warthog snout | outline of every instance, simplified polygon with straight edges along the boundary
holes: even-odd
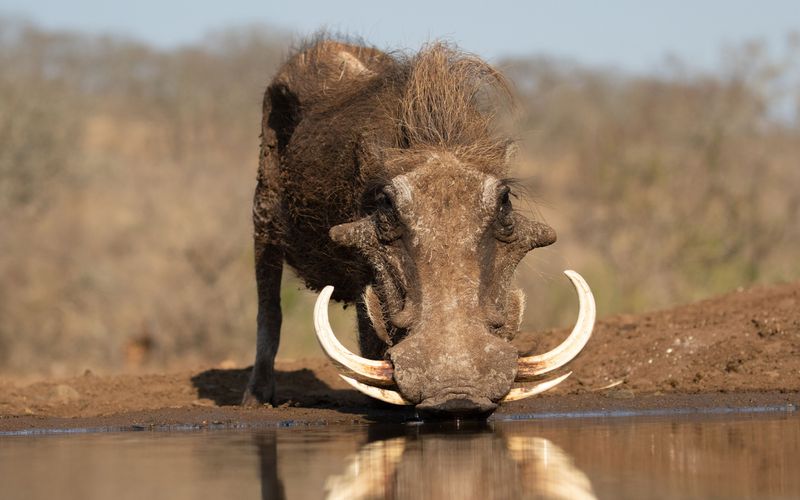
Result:
[[[491,334],[487,328],[482,329],[456,322],[442,331],[422,327],[420,333],[412,336],[390,349],[388,355],[394,367],[394,379],[402,396],[422,411],[430,413],[443,413],[462,416],[488,413],[495,409],[498,403],[510,390],[516,376],[518,352],[510,343]]]

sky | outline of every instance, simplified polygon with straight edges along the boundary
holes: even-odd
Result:
[[[93,33],[114,33],[137,38],[161,47],[171,47],[196,41],[210,31],[238,25],[265,24],[298,34],[309,33],[321,27],[359,35],[382,48],[416,48],[427,41],[441,37],[457,43],[463,48],[492,60],[511,55],[543,54],[592,65],[615,67],[636,72],[647,72],[659,68],[667,55],[677,56],[692,68],[714,68],[718,62],[721,49],[755,39],[762,40],[778,52],[790,31],[800,32],[800,4],[790,0],[705,0],[635,1],[631,0],[581,1],[573,0],[549,1],[469,0],[441,2],[414,0],[395,2],[339,0],[227,0],[223,1],[197,0],[186,2],[163,0],[116,1],[112,0],[0,0],[0,15],[22,17],[47,28],[70,29]]]

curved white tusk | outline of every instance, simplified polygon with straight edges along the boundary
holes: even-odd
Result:
[[[355,378],[373,384],[388,385],[393,383],[393,365],[387,361],[366,359],[353,353],[340,343],[334,334],[329,322],[328,311],[328,304],[334,289],[334,286],[326,286],[318,296],[314,310],[314,322],[317,338],[325,354],[339,367],[344,369]]]
[[[513,388],[500,402],[502,403],[521,400],[546,391],[554,387],[570,376],[572,372],[569,372],[554,379],[549,380],[530,387]]]
[[[403,398],[398,392],[388,389],[376,387],[361,383],[354,379],[344,375],[340,374],[339,375],[342,379],[358,391],[368,396],[391,404],[400,405],[413,405]]]
[[[577,321],[572,331],[567,339],[554,349],[544,354],[518,358],[517,380],[526,380],[552,371],[564,366],[575,358],[583,349],[591,336],[596,316],[596,309],[593,295],[587,283],[578,273],[572,270],[567,270],[563,273],[571,280],[577,292],[580,307]]]

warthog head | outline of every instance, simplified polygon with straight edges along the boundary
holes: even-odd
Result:
[[[342,377],[360,391],[387,402],[414,405],[422,412],[456,415],[487,415],[501,402],[519,399],[550,389],[569,374],[513,390],[514,381],[533,380],[566,364],[579,353],[590,336],[594,319],[594,304],[587,286],[575,272],[566,272],[580,294],[581,312],[575,330],[563,344],[545,355],[522,357],[510,342],[519,329],[525,302],[523,292],[513,286],[513,274],[520,260],[532,249],[552,244],[557,239],[554,230],[545,224],[529,220],[513,209],[511,183],[487,174],[445,151],[418,152],[393,161],[415,161],[419,165],[396,176],[375,190],[371,214],[361,220],[332,227],[329,234],[334,241],[358,249],[373,268],[375,279],[362,298],[375,332],[387,345],[386,360],[367,360],[347,351],[334,337],[327,320],[327,303],[333,288],[327,287],[320,295],[315,313],[317,334],[325,351],[345,373]]]

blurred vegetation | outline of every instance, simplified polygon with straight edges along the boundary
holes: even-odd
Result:
[[[241,28],[210,34],[202,43],[161,51],[133,40],[44,31],[24,22],[0,18],[0,373],[70,374],[88,368],[103,371],[226,362],[242,366],[252,361],[255,341],[255,307],[250,215],[258,148],[260,102],[263,89],[285,53],[289,36],[263,27]],[[800,43],[791,36],[778,56],[755,42],[723,52],[718,70],[711,74],[690,70],[677,61],[667,61],[654,75],[640,76],[539,58],[504,60],[498,65],[514,80],[521,101],[514,129],[522,145],[517,173],[531,188],[529,207],[557,229],[560,242],[525,259],[518,278],[529,293],[527,329],[569,324],[576,308],[569,286],[557,276],[565,266],[580,270],[593,286],[602,314],[640,311],[693,300],[753,283],[792,280],[800,277],[800,168],[799,71]],[[317,353],[310,320],[312,297],[287,272],[284,287],[284,331],[280,356],[293,357]],[[350,310],[333,318],[343,332],[355,329]]]

